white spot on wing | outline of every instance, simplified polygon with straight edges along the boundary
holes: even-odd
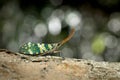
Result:
[[[46,51],[47,51],[44,44],[42,44],[42,49]]]
[[[43,53],[42,47],[39,43],[37,44],[39,48],[41,53]]]
[[[31,49],[28,50],[30,54],[33,54],[33,51],[32,53]]]
[[[52,48],[51,44],[48,44],[48,46],[51,50]]]
[[[28,47],[31,47],[31,42],[29,42],[28,45]]]

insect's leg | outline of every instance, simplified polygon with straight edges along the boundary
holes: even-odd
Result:
[[[50,53],[43,53],[37,56],[44,56]]]
[[[60,50],[56,50],[52,52],[55,53],[59,53],[59,56],[62,57],[62,53],[61,55],[62,51]]]
[[[19,53],[14,53],[17,55],[21,57],[22,58],[26,57],[26,55]]]
[[[56,51],[53,51],[53,53],[60,53],[62,52],[58,50],[54,50]]]
[[[30,56],[22,54],[23,53],[14,53],[17,55],[22,59],[30,60],[29,59]]]
[[[60,57],[62,57],[62,51],[60,51],[59,54]]]

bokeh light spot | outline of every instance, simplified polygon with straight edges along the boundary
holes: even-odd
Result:
[[[34,32],[36,36],[40,38],[40,37],[44,37],[47,33],[47,28],[45,24],[44,23],[40,23],[36,25],[34,29]]]
[[[55,6],[61,5],[63,1],[64,0],[50,0],[51,3]]]
[[[105,49],[104,38],[102,36],[98,36],[97,39],[96,37],[92,44],[92,49],[93,53],[98,54],[102,54]]]
[[[81,15],[77,12],[71,12],[69,13],[68,13],[65,19],[66,23],[71,26],[78,26],[81,22]]]
[[[105,37],[105,45],[109,48],[113,48],[117,46],[118,42],[117,38],[111,35],[109,35]]]
[[[116,32],[120,31],[120,17],[119,19],[117,18],[113,18],[115,19],[111,19],[108,23],[108,26],[109,30],[114,31],[112,32]]]
[[[53,35],[58,35],[61,31],[61,29],[62,25],[61,27],[61,22],[59,18],[55,17],[54,17],[50,19],[48,23],[49,32]]]

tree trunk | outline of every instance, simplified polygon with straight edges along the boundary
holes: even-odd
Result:
[[[114,62],[113,63],[107,62],[98,62],[90,60],[76,59],[68,58],[64,58],[52,56],[48,56],[34,57],[29,57],[26,59],[19,57],[21,56],[16,55],[13,53],[8,52],[4,51],[1,51],[0,54],[0,80],[120,80],[120,63]]]

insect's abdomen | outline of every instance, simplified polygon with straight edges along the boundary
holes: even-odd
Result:
[[[38,43],[37,43],[30,42],[26,43],[20,47],[19,52],[27,55],[41,55],[45,53],[50,52],[53,48],[54,50],[55,44],[48,44],[40,43],[42,44]]]

